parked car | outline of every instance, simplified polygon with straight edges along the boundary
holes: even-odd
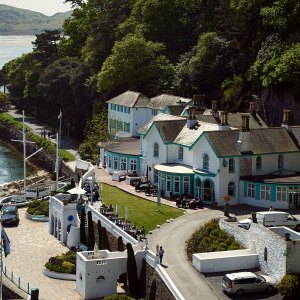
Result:
[[[300,220],[299,220],[292,215],[286,212],[276,211],[268,211],[264,212],[257,212],[256,215],[257,223],[259,223],[267,227],[281,226],[285,226],[290,228],[299,232],[300,230]],[[245,219],[238,222],[238,226],[247,229],[249,229],[253,221],[250,217],[249,219]]]
[[[228,293],[234,293],[240,296],[247,292],[255,292],[262,291],[273,292],[276,287],[276,280],[266,275],[257,275],[251,272],[241,272],[237,273],[233,273],[227,274],[223,277],[222,284],[222,289]]]
[[[1,220],[3,224],[9,224],[18,225],[19,223],[19,217],[18,208],[15,206],[3,206],[1,210],[0,220]]]

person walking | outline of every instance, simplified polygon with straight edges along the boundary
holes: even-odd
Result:
[[[164,251],[161,245],[159,249],[159,254],[160,264],[162,264],[162,260],[164,255]]]
[[[269,209],[269,211],[274,211],[274,209],[272,205],[271,205]]]

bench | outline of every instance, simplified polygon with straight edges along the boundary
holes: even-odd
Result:
[[[44,215],[33,215],[32,218],[32,220],[37,221],[44,222],[48,221],[46,219],[46,216]]]

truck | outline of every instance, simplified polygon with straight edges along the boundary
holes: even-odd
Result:
[[[299,232],[300,230],[300,220],[299,220],[292,215],[286,212],[276,211],[267,211],[265,212],[258,212],[256,213],[257,223],[263,224],[263,225],[267,227],[282,226],[288,227],[295,230]]]

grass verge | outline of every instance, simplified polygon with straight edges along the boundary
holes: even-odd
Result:
[[[136,224],[139,229],[144,224],[146,233],[156,228],[156,226],[164,223],[170,218],[174,219],[182,215],[183,215],[183,211],[176,208],[161,204],[160,211],[157,211],[157,203],[139,197],[123,191],[115,187],[102,183],[102,201],[107,206],[112,203],[115,212],[116,204],[118,207],[120,217],[125,217],[125,207],[128,207],[128,217],[131,223],[132,224]]]

